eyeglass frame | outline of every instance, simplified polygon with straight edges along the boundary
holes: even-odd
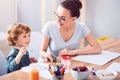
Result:
[[[58,16],[58,15],[55,11],[54,13],[55,17],[58,18],[63,22],[72,18],[73,17],[68,18],[64,18],[60,16]]]

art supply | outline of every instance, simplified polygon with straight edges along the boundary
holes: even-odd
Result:
[[[115,79],[118,74],[116,71],[111,71],[101,70],[97,70],[96,72],[96,76],[100,79],[98,80],[117,80]]]
[[[29,80],[39,80],[39,71],[36,69],[31,69],[30,74]]]
[[[120,72],[120,63],[116,62],[113,62],[113,63],[105,69],[108,71],[115,71]]]
[[[54,76],[54,71],[52,69],[50,65],[49,64],[49,68],[48,69],[52,76],[53,74]]]
[[[63,80],[63,78],[66,66],[65,68],[65,66],[56,64],[57,65],[52,66],[51,68],[50,64],[48,69],[50,73],[53,77],[53,79],[51,80]]]
[[[85,62],[97,65],[101,66],[116,58],[120,56],[120,54],[116,52],[108,51],[102,50],[102,53],[101,54],[89,55],[79,55],[77,56],[72,58],[73,60]],[[99,61],[99,62],[98,63],[98,61]]]
[[[103,73],[102,76],[114,76],[114,74],[112,73]]]
[[[55,62],[56,64],[57,58],[55,57],[53,57],[53,62]]]
[[[65,68],[67,69],[66,72],[69,72],[70,70],[70,64],[71,64],[70,60],[71,58],[69,56],[63,55],[61,57],[61,64],[67,67]]]
[[[70,64],[70,57],[68,56],[61,56],[61,63],[64,65],[69,66]]]
[[[93,68],[92,67],[91,73],[94,75],[96,75],[96,70]]]

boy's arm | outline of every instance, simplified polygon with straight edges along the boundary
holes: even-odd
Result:
[[[19,52],[15,59],[16,64],[19,64],[23,55],[26,54],[26,48],[24,47],[22,47]]]
[[[7,61],[7,65],[8,73],[10,71],[11,72],[17,70],[21,68],[19,64],[23,55],[26,54],[26,48],[22,47],[17,55],[17,57],[15,54],[8,56]]]
[[[7,72],[11,72],[19,69],[20,68],[19,65],[17,65],[14,58],[12,57],[8,57],[7,60]]]

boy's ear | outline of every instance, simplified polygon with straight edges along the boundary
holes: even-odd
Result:
[[[18,42],[16,41],[18,40],[13,40],[14,43]]]

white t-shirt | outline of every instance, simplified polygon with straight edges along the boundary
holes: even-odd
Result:
[[[47,52],[50,53],[54,53],[57,57],[58,55],[60,50],[65,48],[73,50],[75,49],[79,49],[80,45],[80,41],[82,38],[87,36],[90,32],[90,31],[86,25],[82,23],[76,21],[75,25],[75,29],[73,34],[71,38],[72,39],[70,39],[66,42],[64,41],[60,33],[60,31],[58,25],[56,21],[51,21],[53,22],[49,22],[46,24],[45,25],[42,30],[42,34],[45,34],[49,39],[50,37],[50,44],[49,44]]]

